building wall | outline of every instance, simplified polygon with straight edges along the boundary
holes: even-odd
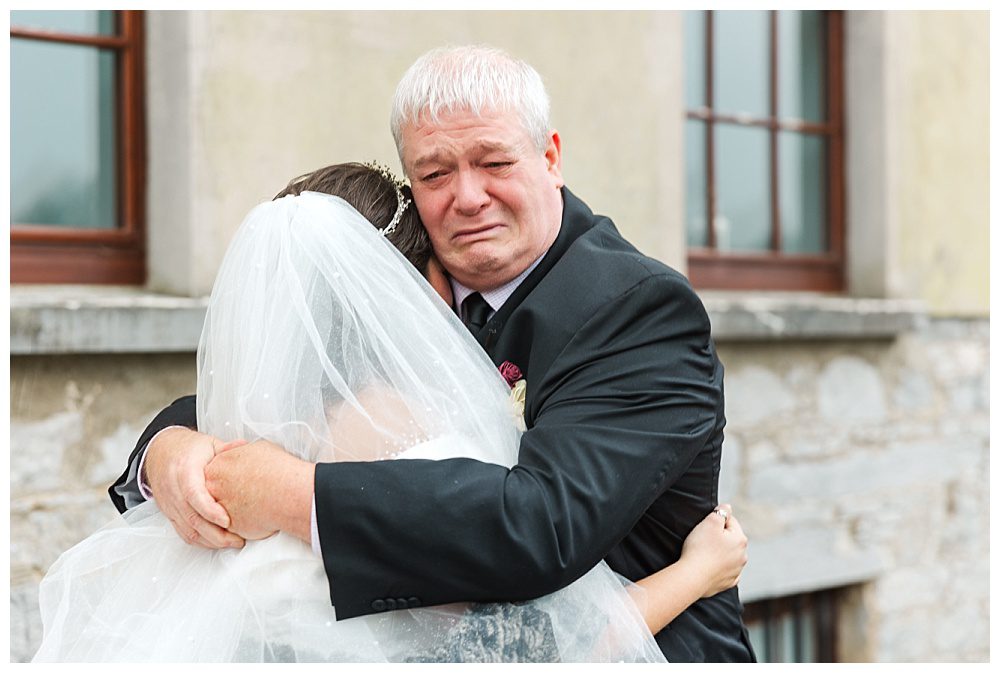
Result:
[[[898,233],[899,266],[906,295],[923,299],[934,314],[957,316],[986,316],[989,311],[988,273],[989,269],[989,85],[989,12],[927,12],[890,12],[894,25],[900,101],[897,121],[901,138],[897,160],[899,167],[899,213],[902,225]]]
[[[418,55],[438,45],[489,42],[527,60],[541,73],[552,98],[552,122],[562,135],[566,183],[598,212],[608,212],[641,249],[683,270],[682,96],[681,23],[677,12],[150,12],[147,17],[150,150],[149,205],[151,289],[193,296],[208,293],[228,241],[251,206],[272,197],[290,178],[332,162],[377,159],[392,166],[399,166],[388,123],[391,100],[398,79]]]
[[[11,422],[10,483],[10,635],[11,661],[28,661],[41,642],[41,624],[38,609],[38,583],[59,554],[118,516],[106,490],[120,475],[140,433],[165,404],[195,389],[194,354],[166,355],[85,355],[12,356],[10,375]]]
[[[726,368],[727,423],[719,499],[732,502],[750,540],[750,557],[740,592],[746,600],[839,587],[858,587],[841,617],[841,657],[856,661],[987,661],[989,656],[989,343],[989,324],[981,320],[931,320],[917,330],[894,340],[847,342],[723,343],[718,350]]]

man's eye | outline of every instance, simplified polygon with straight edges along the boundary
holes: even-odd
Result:
[[[489,162],[485,165],[489,168],[502,168],[507,167],[513,165],[513,161],[497,161],[493,162]]]
[[[430,181],[434,181],[444,175],[443,171],[435,171],[425,175],[420,179],[425,182]]]

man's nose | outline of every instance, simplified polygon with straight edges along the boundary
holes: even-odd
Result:
[[[491,200],[486,188],[485,180],[473,170],[458,170],[456,177],[455,207],[462,214],[468,216],[475,215],[487,206]]]

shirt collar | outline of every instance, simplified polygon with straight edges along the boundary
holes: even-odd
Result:
[[[494,312],[498,311],[501,307],[530,273],[544,258],[546,253],[544,253],[520,274],[510,281],[496,288],[490,290],[480,291],[481,295]],[[476,291],[461,284],[453,278],[449,277],[454,299],[454,307],[459,311],[464,300]]]

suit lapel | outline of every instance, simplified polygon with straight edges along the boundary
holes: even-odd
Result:
[[[477,340],[491,358],[496,362],[499,354],[494,352],[500,336],[511,315],[531,293],[577,239],[593,225],[593,214],[588,207],[564,186],[562,192],[564,205],[560,231],[555,241],[539,264],[524,280],[502,306],[483,327],[476,336]],[[524,335],[530,341],[531,335]]]

